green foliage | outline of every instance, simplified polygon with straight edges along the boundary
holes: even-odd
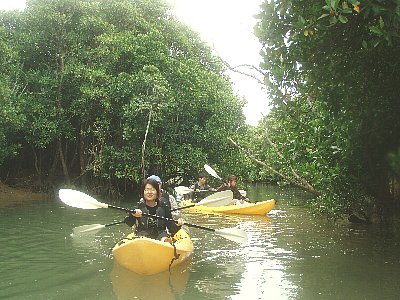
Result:
[[[231,84],[224,74],[224,69],[219,60],[196,34],[172,16],[165,1],[147,0],[136,1],[80,0],[32,0],[27,2],[27,9],[12,20],[0,15],[3,30],[17,47],[20,56],[25,86],[20,103],[28,125],[21,133],[21,145],[24,149],[32,147],[34,151],[52,158],[40,164],[39,171],[56,177],[72,175],[72,182],[94,186],[123,184],[127,181],[135,184],[141,181],[142,146],[145,142],[144,165],[146,173],[157,173],[165,180],[188,180],[196,175],[206,162],[223,164],[227,161],[238,161],[239,154],[233,150],[226,138],[239,127],[244,125],[243,104],[233,93]],[[21,159],[30,160],[30,156],[25,154]]]
[[[21,72],[19,58],[15,45],[8,43],[8,38],[6,30],[0,26],[0,164],[6,160],[17,155],[21,145],[18,136],[19,132],[24,128],[26,120],[22,112],[23,108],[23,100],[19,94],[22,88],[19,77]]]
[[[263,125],[283,157],[276,159],[276,151],[266,144],[262,145],[265,160],[274,162],[274,167],[287,175],[291,167],[323,194],[313,202],[315,207],[328,214],[338,214],[371,206],[371,195],[382,207],[390,198],[388,172],[387,154],[400,146],[400,126],[398,98],[399,92],[398,58],[399,51],[398,26],[400,19],[398,13],[399,1],[326,1],[325,6],[319,1],[303,1],[265,2],[259,15],[260,20],[255,32],[265,46],[263,67],[268,73],[268,87],[273,100],[274,110],[264,121]]]

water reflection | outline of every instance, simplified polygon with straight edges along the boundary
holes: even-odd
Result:
[[[274,223],[274,219],[268,216],[247,216],[214,214],[204,215],[186,214],[186,218],[196,218],[197,222],[213,228],[237,226],[244,230],[248,233],[249,239],[245,244],[240,246],[231,242],[222,240],[216,236],[209,236],[205,242],[202,238],[197,239],[195,245],[200,249],[196,249],[194,269],[206,269],[207,273],[202,276],[193,287],[199,291],[220,298],[242,299],[247,298],[251,295],[251,299],[265,299],[267,295],[273,299],[287,299],[295,293],[298,287],[286,277],[286,267],[282,262],[282,257],[291,257],[294,252],[277,246],[277,237],[278,225]],[[197,234],[192,231],[193,235]]]
[[[188,228],[195,248],[192,260],[183,273],[170,277],[159,273],[158,277],[133,275],[129,270],[117,270],[113,259],[107,255],[115,242],[124,237],[131,229],[124,224],[103,229],[91,237],[87,236],[80,240],[73,239],[70,235],[74,227],[86,224],[105,224],[120,220],[124,217],[124,213],[108,210],[85,211],[71,208],[64,208],[57,200],[0,208],[0,227],[2,231],[0,238],[0,299],[129,299],[151,297],[162,299],[272,299],[396,299],[400,293],[398,282],[400,263],[400,225],[353,225],[345,223],[332,224],[325,219],[311,216],[300,200],[296,203],[297,194],[288,191],[288,200],[284,198],[285,191],[266,188],[262,190],[259,185],[256,190],[248,189],[249,198],[255,199],[256,191],[260,196],[260,200],[266,198],[278,198],[278,205],[266,216],[212,215],[184,212],[183,216],[188,222],[217,229],[237,226],[248,233],[249,239],[245,244],[239,245],[214,233],[195,228]],[[147,296],[141,292],[141,288],[155,294]],[[155,288],[154,280],[161,282],[161,288]]]
[[[251,299],[263,299],[267,298],[274,299],[288,299],[298,287],[286,278],[285,266],[281,261],[282,257],[288,256],[292,256],[292,251],[279,247],[278,248],[276,235],[279,227],[275,224],[274,219],[268,216],[245,216],[240,219],[240,226],[249,234],[249,241],[241,251],[241,257],[244,263],[244,269],[241,275],[240,281],[236,283],[234,290],[236,293],[231,296],[231,299],[243,299],[251,295]]]
[[[190,259],[168,271],[153,275],[146,276],[137,274],[122,267],[117,263],[115,261],[112,271],[110,275],[114,292],[118,299],[124,300],[127,299],[159,299],[172,300],[183,295],[185,291],[186,284],[190,275]]]
[[[240,275],[243,271],[243,263],[237,259],[243,246],[241,246],[214,233],[191,228],[190,231],[195,247],[190,280],[187,289],[190,293],[186,295],[184,299],[201,299],[206,294],[211,299],[223,299],[229,297],[232,293],[234,283],[240,280]],[[239,219],[221,215],[212,215],[193,213],[188,212],[183,216],[190,222],[217,229],[239,226],[241,229],[241,224]]]

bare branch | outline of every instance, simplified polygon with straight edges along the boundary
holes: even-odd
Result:
[[[289,177],[276,170],[269,165],[255,157],[255,156],[245,149],[239,145],[229,137],[228,136],[229,141],[236,147],[241,151],[248,157],[258,164],[259,164],[266,168],[283,179],[302,189],[315,195],[320,195],[320,192],[316,190],[305,180],[299,177],[293,169],[291,169],[294,174],[295,178],[295,179]]]
[[[263,81],[253,74],[248,73],[237,69],[240,67],[247,67],[254,70],[258,72],[264,77],[267,75],[259,69],[254,66],[250,65],[244,64],[234,67],[233,67],[227,62],[221,59],[221,60],[226,67],[230,70],[234,72],[251,78],[257,81],[260,85],[264,86],[265,85]]]
[[[281,159],[286,161],[286,164],[287,166],[290,170],[295,179],[299,182],[309,190],[315,191],[314,187],[311,186],[305,179],[300,177],[288,161],[284,159],[283,155],[281,154],[276,146],[271,140],[268,135],[267,130],[265,128],[266,138],[269,143],[273,148],[275,152]]]
[[[255,75],[240,70],[238,69],[244,67],[250,69],[251,69],[255,71],[260,74],[264,79],[267,75],[267,73],[258,68],[253,65],[246,64],[242,64],[237,66],[232,67],[228,62],[222,59],[217,50],[216,50],[214,46],[213,49],[217,54],[221,62],[230,70],[234,72],[251,78],[257,81],[260,85],[265,86],[265,83]]]
[[[152,107],[150,107],[150,111],[149,113],[147,126],[145,134],[143,143],[142,144],[142,158],[141,162],[142,172],[142,177],[145,178],[145,159],[145,152],[147,137],[151,121],[152,113]]]

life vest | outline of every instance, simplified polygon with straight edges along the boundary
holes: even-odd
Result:
[[[138,208],[142,210],[143,214],[141,218],[137,219],[136,230],[141,231],[143,230],[148,231],[148,230],[153,231],[161,232],[165,229],[167,224],[166,220],[165,220],[158,218],[154,218],[150,216],[145,215],[147,214],[151,214],[149,210],[144,202],[139,202],[138,204]],[[155,215],[165,217],[166,215],[166,205],[164,202],[157,200],[158,203],[157,206]]]

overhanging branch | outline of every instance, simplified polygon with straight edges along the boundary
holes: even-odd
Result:
[[[269,170],[283,179],[300,188],[317,196],[319,196],[320,192],[316,190],[304,179],[303,179],[291,168],[292,173],[295,178],[295,179],[284,174],[276,170],[272,167],[266,163],[262,161],[257,158],[247,150],[242,147],[229,137],[228,136],[228,140],[237,148],[244,154],[249,158],[258,164],[261,165]],[[280,153],[277,155],[281,155]]]

